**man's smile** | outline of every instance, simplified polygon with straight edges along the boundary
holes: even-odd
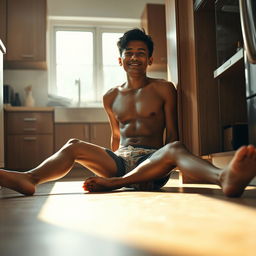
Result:
[[[127,64],[130,66],[138,66],[142,64],[137,62],[136,62],[132,62]]]

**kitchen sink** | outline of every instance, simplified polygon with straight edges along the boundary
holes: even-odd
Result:
[[[103,107],[87,106],[85,107],[55,107],[54,114],[55,123],[79,123],[104,122],[108,122],[108,118],[106,113]]]

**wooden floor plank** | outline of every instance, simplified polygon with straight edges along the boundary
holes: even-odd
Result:
[[[5,188],[0,190],[0,248],[1,256],[10,255],[34,256],[79,255],[104,255],[119,256],[168,255],[187,256],[214,255],[251,256],[256,255],[256,191],[255,187],[249,187],[241,198],[232,199],[223,196],[219,188],[213,185],[193,184],[182,185],[176,180],[169,181],[162,191],[152,192],[141,192],[120,190],[109,193],[84,193],[81,187],[84,179],[77,177],[73,179],[63,179],[57,182],[40,185],[35,195],[31,197],[25,197]]]

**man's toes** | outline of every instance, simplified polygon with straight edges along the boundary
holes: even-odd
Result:
[[[86,178],[85,181],[87,183],[91,181],[93,177],[88,177],[90,178]]]
[[[255,154],[256,154],[255,147],[252,145],[248,145],[247,150],[247,156],[253,158],[254,158]]]
[[[93,188],[94,187],[90,185],[87,185],[83,186],[84,190],[87,191],[91,191]]]
[[[247,150],[247,146],[243,146],[241,147],[236,151],[235,155],[235,159],[238,159],[236,160],[241,161],[246,157],[248,149]]]
[[[94,182],[94,177],[88,177],[90,178],[86,178],[84,182],[84,185],[87,185],[93,182]]]

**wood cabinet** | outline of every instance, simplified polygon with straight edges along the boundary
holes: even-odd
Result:
[[[84,141],[92,143],[103,147],[110,148],[110,140],[111,132],[110,125],[107,123],[72,123],[74,124],[66,123],[58,123],[56,124],[55,125],[55,151],[56,151],[62,147],[69,139],[74,138],[80,139]]]
[[[3,167],[4,167],[4,130],[3,120],[4,116],[3,105],[3,84],[3,54],[5,54],[5,47],[2,42],[0,37],[0,168]]]
[[[17,111],[13,110],[11,111],[5,111],[5,126],[6,136],[5,147],[6,157],[5,155],[6,163],[6,168],[8,169],[21,171],[31,169],[39,164],[48,157],[53,154],[54,145],[53,128],[53,111],[43,112],[45,111]]]
[[[245,71],[243,49],[237,50],[238,41],[242,46],[242,36],[239,12],[228,12],[224,11],[227,3],[233,4],[237,4],[237,10],[239,10],[238,1],[208,1],[197,2],[199,3],[194,5],[196,47],[197,71],[197,78],[199,98],[204,104],[211,104],[212,107],[202,109],[202,115],[208,115],[208,123],[209,127],[207,131],[214,128],[215,132],[215,146],[211,148],[211,153],[224,151],[224,131],[226,126],[230,125],[234,125],[238,123],[245,123],[247,120],[246,99],[245,92]],[[207,142],[203,138],[207,136],[204,132],[202,135],[202,147],[207,148]],[[213,116],[213,121],[209,119]],[[207,37],[204,36],[207,32]]]
[[[6,0],[0,0],[0,38],[5,46],[6,46]]]
[[[4,68],[13,69],[46,69],[46,0],[0,0],[0,1],[5,2],[6,12],[6,27],[1,24],[1,33],[4,33],[4,28],[6,31],[6,42],[7,52],[4,64]]]
[[[166,34],[165,11],[165,6],[162,4],[146,4],[146,5],[141,17],[141,26],[146,32],[148,34],[152,37],[154,44],[153,61],[153,65],[149,66],[148,71],[162,71],[166,72],[167,68],[167,61],[166,38]]]
[[[199,127],[201,122],[199,111],[199,106],[197,86],[196,69],[195,46],[194,24],[193,5],[193,1],[165,0],[166,8],[167,41],[168,77],[168,79],[174,83],[177,88],[178,96],[178,106],[179,128],[179,138],[186,146],[190,151],[197,155],[201,154],[200,135]]]
[[[223,129],[226,125],[246,121],[246,110],[243,57],[241,59],[221,74],[216,76],[215,74],[219,67],[217,59],[216,40],[216,29],[215,0],[182,1],[174,0],[166,0],[167,37],[168,55],[168,70],[170,75],[169,79],[176,84],[178,92],[179,102],[179,120],[180,138],[188,148],[192,152],[197,155],[205,155],[223,151]]]

